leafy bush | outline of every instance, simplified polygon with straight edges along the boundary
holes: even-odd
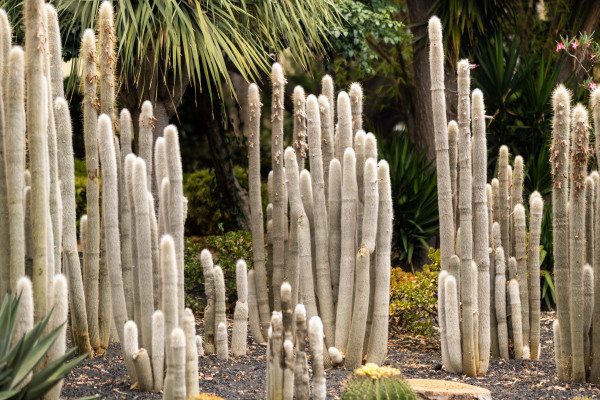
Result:
[[[186,223],[186,233],[197,235],[212,235],[231,230],[237,227],[235,217],[230,211],[226,204],[224,198],[217,185],[214,169],[201,169],[190,174],[185,177],[183,186],[184,194],[188,200],[188,213]],[[247,169],[236,166],[235,171],[236,176],[241,186],[246,189],[248,188],[248,182]],[[267,199],[266,185],[263,185],[262,190],[263,208],[265,208]]]
[[[214,265],[221,267],[223,271],[226,289],[226,300],[228,304],[228,308],[232,309],[237,300],[236,283],[236,264],[239,259],[245,259],[249,270],[253,265],[252,261],[253,257],[252,246],[251,233],[246,231],[232,231],[218,236],[209,236],[206,240],[206,246],[211,252],[213,256]],[[185,273],[186,302],[194,311],[198,312],[203,309],[203,303],[201,299],[205,297],[204,288],[204,279],[200,257],[200,252],[204,248],[201,243],[194,243],[186,238],[185,249]]]
[[[399,249],[399,259],[412,265],[415,253],[420,250],[426,252],[429,248],[427,241],[438,234],[439,227],[437,191],[437,173],[431,162],[426,161],[426,151],[417,154],[412,143],[408,139],[408,135],[404,131],[393,133],[391,140],[387,141],[379,135],[378,140],[379,154],[389,162],[392,191],[392,196],[394,203],[394,226],[393,245],[394,249]]]
[[[12,298],[6,294],[0,310],[0,399],[13,400],[39,399],[50,390],[84,359],[89,355],[87,353],[71,359],[77,348],[73,348],[54,361],[49,363],[40,371],[33,375],[26,384],[24,380],[43,359],[60,334],[63,325],[56,328],[44,336],[44,330],[50,318],[50,313],[28,332],[20,338],[11,346],[21,298]]]
[[[390,316],[392,328],[403,330],[416,335],[433,336],[437,317],[437,299],[438,277],[440,270],[440,251],[432,248],[429,251],[429,257],[432,263],[424,266],[422,272],[411,273],[402,271],[399,267],[391,270]]]

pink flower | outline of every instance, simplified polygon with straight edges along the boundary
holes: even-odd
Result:
[[[469,64],[469,68],[472,69],[479,67],[479,65],[477,64]]]
[[[594,149],[592,145],[590,145],[589,150],[590,153],[593,154],[595,153]]]
[[[563,50],[565,49],[564,43],[560,42],[561,43],[558,43],[556,48],[556,52],[560,52],[558,51]]]
[[[595,54],[593,53],[591,53],[590,57],[590,61],[591,59],[593,61],[595,57]]]
[[[579,45],[579,42],[577,41],[573,41],[575,42],[571,43],[571,47],[576,50]]]
[[[586,48],[589,48],[591,44],[592,43],[588,43],[586,46]]]
[[[589,88],[589,89],[593,91],[594,90],[595,90],[597,85],[595,84],[597,83],[591,82],[590,81]]]

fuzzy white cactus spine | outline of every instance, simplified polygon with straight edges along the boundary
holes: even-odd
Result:
[[[447,127],[444,76],[444,58],[441,21],[437,17],[433,17],[429,21],[430,67],[433,119],[434,124],[436,155],[436,163],[438,178],[438,202],[440,225],[440,238],[441,266],[443,270],[447,269],[450,257],[454,252],[454,220],[452,200],[452,192],[448,140],[446,129]]]
[[[29,112],[26,116],[26,130],[28,137],[30,157],[30,168],[32,180],[31,191],[31,197],[32,207],[31,218],[33,246],[33,288],[35,296],[34,320],[39,321],[45,316],[48,310],[47,304],[48,272],[48,245],[47,241],[48,223],[48,172],[46,168],[47,157],[47,101],[45,77],[43,72],[46,47],[46,39],[43,12],[43,0],[29,0],[24,3],[25,39],[25,67],[27,102],[26,109],[31,110],[36,110],[40,112]]]
[[[569,243],[567,239],[569,236],[567,206],[569,191],[568,187],[569,161],[571,102],[571,96],[569,92],[563,85],[559,85],[554,91],[552,101],[554,109],[552,139],[552,146],[550,150],[550,162],[552,166],[552,179],[553,183],[552,196],[552,226],[554,245],[554,270],[556,286],[556,294],[557,316],[560,322],[560,344],[562,373],[558,376],[568,377],[571,369],[571,329],[569,313],[569,268],[568,249]]]
[[[154,305],[154,309],[159,309],[162,301],[161,296],[162,295],[160,281],[161,277],[159,272],[160,268],[159,266],[158,233],[158,228],[155,210],[155,205],[154,198],[150,192],[150,188],[148,187],[147,197],[148,205],[148,221],[150,228],[150,242],[152,269],[152,285]]]
[[[342,176],[341,165],[338,159],[333,158],[330,163],[328,191],[328,224],[329,232],[328,236],[329,244],[329,262],[331,274],[332,290],[335,305],[338,300],[340,273],[341,241],[341,204]]]
[[[256,343],[263,344],[265,341],[260,328],[259,315],[255,282],[255,269],[248,271],[248,319],[250,331]]]
[[[354,308],[352,312],[352,319],[348,339],[345,363],[346,368],[352,370],[357,368],[362,364],[364,339],[369,301],[369,285],[366,283],[369,282],[369,267],[370,255],[368,249],[361,247],[356,257],[356,270],[354,276],[356,280],[354,295]]]
[[[475,343],[473,332],[473,313],[474,309],[472,288],[474,279],[471,267],[473,253],[472,204],[471,146],[470,123],[470,68],[468,60],[461,60],[457,66],[458,76],[457,83],[459,92],[458,113],[459,137],[458,141],[459,153],[459,205],[461,236],[461,247],[459,251],[461,260],[460,291],[462,310],[461,316],[462,326],[463,373],[469,376],[476,376]]]
[[[323,326],[319,317],[315,316],[310,319],[309,324],[309,334],[312,358],[311,357],[313,372],[313,382],[312,399],[323,400],[326,398],[326,383],[323,362]],[[361,357],[362,359],[362,352],[359,352]],[[368,259],[368,253],[367,255],[367,261]]]
[[[220,325],[222,324],[226,326],[226,303],[225,286],[223,273],[222,269],[218,265],[214,269],[214,276],[215,298],[215,314],[214,321],[215,331],[217,335],[216,342],[216,348],[217,356],[219,356],[219,351],[223,352],[218,347],[223,345],[219,343],[218,330]]]
[[[585,180],[585,202],[586,206],[585,215],[585,262],[591,264],[593,263],[594,245],[594,229],[593,225],[594,221],[594,214],[595,200],[594,196],[596,191],[594,179],[589,175]]]
[[[97,25],[98,29],[99,52],[98,65],[100,72],[99,80],[100,84],[100,109],[101,113],[108,115],[114,123],[116,118],[115,111],[115,78],[114,74],[116,61],[115,49],[115,38],[113,8],[111,2],[105,0],[100,6]]]
[[[449,372],[459,373],[463,370],[462,366],[461,337],[460,333],[459,310],[457,281],[454,276],[450,275],[444,280],[445,288],[445,294],[446,340],[448,348],[448,363],[446,366]]]
[[[172,374],[172,388],[173,400],[184,400],[187,398],[186,387],[186,345],[185,334],[181,328],[175,328],[170,335],[170,344],[171,364],[167,366],[167,370]]]
[[[308,125],[308,140],[310,152],[310,164],[314,209],[314,233],[313,240],[315,244],[316,276],[317,292],[319,300],[319,310],[327,340],[332,343],[335,335],[335,314],[330,271],[328,233],[328,218],[325,193],[325,185],[323,171],[323,159],[321,145],[321,125],[318,100],[315,96],[311,95],[307,99],[306,110]]]
[[[473,178],[473,209],[474,219],[473,228],[474,246],[474,260],[477,265],[477,285],[478,291],[477,296],[478,302],[477,306],[478,312],[478,340],[476,344],[479,356],[478,365],[478,375],[485,375],[489,365],[490,341],[490,276],[489,272],[490,260],[490,255],[488,251],[489,241],[489,231],[488,210],[486,186],[487,178],[487,148],[485,124],[485,112],[482,92],[476,88],[472,94],[473,158],[472,162]]]
[[[303,171],[307,154],[307,142],[306,144],[307,128],[306,97],[304,90],[301,86],[296,86],[294,89],[292,98],[293,104],[293,112],[294,116],[293,123],[293,133],[292,146],[296,152],[296,156],[299,171]]]
[[[294,356],[293,343],[290,339],[285,339],[283,343],[283,359],[284,365],[283,380],[284,384],[283,387],[282,400],[292,400],[294,392],[294,362],[295,360]],[[322,358],[321,354],[318,355]]]
[[[202,337],[200,335],[196,335],[196,345],[198,353],[198,357],[202,357],[205,355],[204,350]]]
[[[206,349],[209,354],[214,353],[215,337],[215,288],[215,274],[212,256],[209,250],[206,249],[202,250],[200,258],[202,266],[205,283],[205,292],[207,305],[204,310],[205,327]]]
[[[351,101],[349,96],[344,90],[338,94],[337,106],[338,124],[336,137],[339,147],[339,154],[342,161],[342,167],[343,165],[343,156],[347,148],[353,147],[352,115],[351,106]]]
[[[305,350],[306,345],[307,325],[306,311],[304,305],[298,304],[295,309],[296,340],[296,344],[295,375],[294,385],[296,398],[299,400],[307,400],[310,398],[309,381],[307,358]]]
[[[351,103],[352,117],[352,126],[353,134],[363,129],[362,125],[363,125],[362,113],[363,109],[363,90],[361,84],[356,82],[351,84],[349,91],[349,95]]]
[[[448,137],[450,174],[452,195],[452,208],[454,215],[458,215],[458,188],[457,184],[458,180],[458,174],[457,170],[458,166],[458,124],[453,120],[448,123]]]
[[[389,165],[385,160],[380,160],[377,170],[379,207],[378,205],[378,223],[375,249],[376,253],[375,282],[372,323],[369,340],[367,360],[382,365],[387,350],[388,336],[388,322],[390,275],[391,250],[393,211]]]
[[[357,162],[356,163],[356,176],[358,189],[357,210],[357,230],[356,232],[357,248],[361,248],[363,222],[364,204],[364,168],[366,159],[365,150],[365,132],[361,130],[354,135],[354,149]]]
[[[121,329],[127,321],[127,313],[121,266],[121,248],[119,230],[118,208],[119,184],[117,176],[116,157],[112,129],[112,122],[108,116],[103,114],[98,120],[98,128],[100,151],[103,173],[103,197],[102,206],[104,226],[106,234],[106,248],[105,257],[110,275],[110,286],[111,292],[113,321],[118,329],[120,342],[124,345],[123,331]],[[149,337],[146,345],[150,347],[151,342]]]
[[[147,174],[147,187],[149,191],[152,186],[153,145],[154,125],[153,107],[151,101],[145,101],[142,105],[139,120],[138,138],[139,146],[139,157],[143,159],[147,166],[146,170]]]
[[[311,238],[315,237],[314,210],[314,205],[312,189],[312,184],[311,173],[307,170],[299,171],[299,184],[300,194],[310,229],[310,237],[312,273],[314,282],[316,282],[317,277],[316,264],[316,242]],[[289,275],[293,273],[290,267]]]
[[[86,192],[88,223],[88,229],[84,270],[86,271],[85,288],[88,324],[91,344],[94,349],[99,347],[98,317],[98,285],[99,263],[100,222],[99,209],[99,190],[98,181],[99,171],[97,139],[97,114],[98,100],[96,96],[97,77],[96,66],[96,43],[95,36],[92,30],[86,30],[82,38],[81,55],[85,61],[83,66],[84,84],[83,114],[84,122],[84,134],[87,176]]]
[[[500,356],[505,359],[509,359],[508,338],[508,329],[506,315],[506,278],[505,273],[506,265],[504,253],[504,249],[500,246],[498,246],[495,251],[495,270],[496,274],[495,279],[495,309],[497,321],[498,341]]]
[[[523,359],[523,335],[521,306],[519,290],[519,283],[516,279],[512,279],[509,283],[508,288],[510,299],[512,329],[513,333],[513,350],[516,359]]]
[[[517,204],[523,205],[523,189],[524,177],[523,173],[524,165],[524,161],[522,156],[516,156],[514,160],[514,169],[511,184],[510,190],[511,208],[511,214]],[[513,234],[511,232],[511,242],[513,254],[516,249],[516,240]],[[514,229],[514,213],[512,217],[511,229]]]
[[[253,275],[255,280],[254,285],[256,289],[256,299],[258,307],[258,313],[261,330],[261,336],[257,336],[258,332],[253,332],[256,341],[260,343],[264,341],[264,336],[268,328],[270,315],[266,276],[264,246],[264,234],[263,217],[260,184],[260,137],[261,105],[258,86],[255,84],[251,84],[248,89],[248,116],[249,126],[248,130],[249,166],[248,173],[249,189],[249,193],[251,205],[251,225],[252,235],[254,271]]]
[[[62,268],[61,258],[62,242],[62,204],[59,179],[57,147],[57,135],[54,112],[54,102],[52,78],[53,77],[52,68],[62,68],[61,50],[58,49],[57,57],[53,57],[53,45],[50,40],[56,40],[58,25],[58,18],[55,7],[45,3],[43,12],[45,24],[47,28],[48,47],[45,58],[45,72],[47,83],[47,100],[46,104],[48,121],[47,125],[48,163],[50,180],[49,193],[49,206],[50,216],[48,241],[49,239],[49,263],[54,270],[50,270],[49,287],[51,289],[52,275],[62,273]],[[0,247],[0,257],[4,257],[7,265],[9,256],[8,247],[6,251],[1,248],[8,245],[9,240],[8,233],[8,226],[0,231],[0,239],[4,244]],[[0,193],[6,200],[6,187],[5,170],[4,165],[0,169]],[[6,217],[6,201],[0,203],[0,212]],[[110,324],[104,327],[108,332]],[[60,92],[58,96],[63,97],[64,93]],[[62,81],[62,74],[58,79]]]
[[[584,352],[584,360],[586,373],[589,370],[591,361],[590,357],[591,353],[591,349],[590,338],[592,318],[594,298],[593,285],[594,278],[593,274],[593,270],[590,264],[586,263],[583,268],[583,287],[584,293],[583,328]]]
[[[183,317],[184,303],[184,223],[185,214],[184,213],[182,164],[181,159],[178,132],[175,126],[169,124],[164,131],[164,135],[166,142],[168,166],[168,175],[171,193],[169,199],[169,219],[170,227],[169,232],[173,238],[177,259],[177,270],[178,274],[177,285],[177,300],[178,320],[182,321]]]
[[[152,317],[153,331],[152,342],[152,366],[154,386],[153,391],[158,392],[163,390],[164,380],[165,347],[165,318],[163,310],[156,310]]]
[[[513,215],[513,237],[515,245],[515,254],[516,258],[520,300],[522,328],[522,338],[523,346],[530,347],[529,337],[530,335],[529,310],[529,290],[527,265],[526,230],[526,223],[525,208],[518,201],[514,208]]]
[[[15,294],[20,297],[20,302],[12,337],[13,345],[24,335],[32,329],[34,324],[34,305],[32,283],[30,279],[26,276],[23,276],[18,279],[16,287]]]
[[[541,226],[543,215],[543,200],[537,191],[530,196],[530,230],[528,246],[528,263],[530,279],[529,302],[530,310],[530,358],[533,360],[539,360],[540,334],[540,280],[535,277],[540,277],[540,248],[539,248],[541,233]]]
[[[66,334],[68,310],[68,287],[66,278],[63,274],[54,275],[52,305],[53,309],[52,314],[48,323],[48,330],[53,330],[62,324],[61,332],[47,354],[47,360],[49,363],[55,360],[65,354],[66,346]],[[61,379],[44,397],[44,399],[59,399],[63,382]]]
[[[364,209],[363,220],[361,221],[362,231],[361,245],[365,246],[369,253],[373,253],[376,247],[376,243],[378,219],[379,197],[378,181],[378,170],[376,160],[370,158],[365,162],[363,177],[364,182],[363,186],[364,190]]]
[[[293,341],[294,337],[294,317],[293,313],[292,300],[291,287],[288,282],[284,282],[281,287],[282,311],[282,316],[283,332],[284,340],[288,340]]]
[[[342,232],[341,243],[340,275],[337,312],[336,317],[335,347],[344,353],[347,349],[348,336],[352,319],[352,302],[348,301],[353,297],[354,287],[355,257],[355,247],[356,243],[355,238],[357,201],[356,160],[353,148],[347,148],[344,152],[342,191],[341,232]]]
[[[141,304],[141,317],[142,339],[143,347],[151,351],[152,329],[152,322],[151,320],[154,310],[153,278],[151,244],[151,230],[149,216],[149,212],[146,165],[143,159],[137,158],[134,164],[132,177],[134,188],[134,202],[138,259],[138,281]]]
[[[440,344],[442,359],[442,363],[447,369],[450,362],[447,341],[446,314],[446,309],[445,280],[449,275],[448,271],[441,271],[438,277],[438,314],[440,334]]]
[[[283,395],[283,388],[284,382],[283,377],[282,360],[283,332],[282,317],[280,312],[274,311],[271,319],[270,352],[268,356],[270,360],[269,359],[270,368],[269,372],[270,376],[271,392],[272,399],[280,399]]]
[[[179,325],[177,309],[177,294],[178,290],[177,279],[177,264],[173,239],[170,235],[164,235],[161,239],[161,243],[160,247],[163,282],[163,300],[164,298],[163,310],[165,317],[165,321],[164,325],[165,329],[165,340],[170,337],[172,331]],[[169,353],[166,358],[169,360]]]
[[[600,203],[600,196],[597,195],[595,200],[594,227],[594,246],[595,250],[593,263],[594,281],[594,293],[600,294],[600,208],[597,207]],[[592,320],[592,345],[591,352],[596,355],[600,353],[600,295],[594,296],[594,308]],[[591,106],[594,123],[595,135],[596,138],[600,137],[600,89],[597,89],[592,92],[591,99]],[[600,383],[600,357],[593,357],[591,367],[589,381],[596,384]],[[596,155],[600,149],[600,140],[596,140]],[[600,168],[600,157],[597,158],[599,170]],[[597,193],[600,193],[600,185],[597,185]]]
[[[131,224],[132,261],[132,292],[134,311],[134,321],[141,326],[141,305],[139,285],[139,272],[138,261],[137,240],[135,214],[134,190],[133,177],[133,168],[135,161],[138,157],[131,153],[126,156],[124,164],[125,185],[127,189],[127,198],[131,214],[130,222]]]
[[[123,356],[128,369],[134,372],[130,373],[130,377],[132,384],[136,384],[138,380],[137,375],[137,367],[142,365],[141,363],[135,364],[133,360],[133,355],[139,350],[138,339],[138,331],[137,326],[134,321],[127,321],[123,328],[123,339],[124,337],[123,346],[124,352]]]
[[[588,113],[582,105],[577,105],[573,111],[573,123],[572,127],[573,133],[571,155],[571,183],[570,204],[571,208],[569,234],[569,269],[570,297],[569,301],[570,311],[572,358],[572,379],[576,382],[585,382],[586,378],[583,345],[583,310],[584,306],[583,291],[583,269],[585,253],[585,178],[587,170],[589,134],[588,129]]]
[[[321,82],[321,96],[325,97],[328,100],[330,112],[329,117],[329,125],[332,130],[332,139],[333,137],[333,133],[335,117],[335,109],[336,111],[335,102],[335,94],[334,81],[330,75],[324,75]],[[339,159],[339,155],[332,152],[333,156],[334,157]],[[331,145],[334,151],[334,143],[332,140]]]
[[[245,260],[238,260],[236,264],[236,283],[238,298],[234,313],[234,320],[232,334],[232,340],[231,349],[233,354],[238,355],[245,355],[246,351],[248,322],[248,289],[247,266]]]
[[[4,146],[7,184],[11,189],[7,193],[9,237],[10,241],[10,271],[9,275],[10,283],[6,282],[11,292],[15,292],[18,279],[25,275],[25,228],[23,223],[25,216],[24,202],[25,132],[24,83],[24,53],[20,47],[16,46],[11,49],[8,61],[10,73],[3,81],[9,88],[11,95],[6,97],[5,116],[10,133],[5,136]]]
[[[303,304],[304,304],[309,318],[318,315],[314,287],[312,268],[310,225],[301,198],[297,163],[295,157],[295,153],[292,147],[288,147],[285,152],[285,164],[291,214],[291,218],[297,221],[298,264],[298,268],[300,272],[302,283],[301,287]]]
[[[509,191],[510,181],[508,175],[508,171],[509,167],[508,162],[509,155],[507,146],[503,145],[499,149],[498,168],[499,194],[499,203],[497,208],[494,208],[495,216],[496,220],[500,223],[502,246],[505,252],[505,256],[508,258],[511,254],[510,250],[509,231]]]
[[[121,258],[123,274],[123,284],[128,316],[131,320],[134,314],[133,281],[133,258],[132,249],[131,214],[125,175],[125,157],[131,153],[131,144],[132,132],[131,117],[128,109],[123,109],[120,114],[120,136],[121,158],[117,161],[120,163],[118,168],[119,190],[121,197],[119,204],[121,247]]]
[[[8,219],[7,174],[5,143],[9,134],[9,126],[7,122],[6,96],[3,97],[4,87],[6,79],[0,79],[0,83],[3,92],[0,92],[0,117],[1,119],[0,128],[0,217],[5,221]],[[8,224],[4,223],[0,228],[0,296],[4,296],[5,293],[9,292],[10,276],[10,239],[9,232],[10,228]],[[8,64],[8,52],[10,48],[10,36],[6,44],[7,38],[2,38],[0,44],[0,73],[5,74],[5,64]],[[7,25],[5,13],[0,19],[0,35],[6,34],[6,30],[10,35],[10,30]]]
[[[198,351],[196,345],[196,333],[195,318],[191,309],[186,308],[184,312],[183,327],[185,335],[185,354],[186,363],[185,372],[186,392],[187,396],[192,396],[199,393],[198,366]]]
[[[323,172],[325,188],[325,193],[326,199],[328,199],[329,169],[330,163],[334,156],[334,150],[333,145],[334,141],[333,126],[331,115],[332,112],[329,100],[325,95],[319,95],[318,100],[319,110],[320,114],[322,143],[321,146],[323,162]]]

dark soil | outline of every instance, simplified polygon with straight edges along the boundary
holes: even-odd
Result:
[[[439,348],[436,341],[420,337],[410,337],[406,335],[391,335],[386,364],[399,367],[407,378],[426,378],[451,380],[484,387],[490,390],[494,399],[571,399],[584,396],[600,399],[600,387],[589,384],[564,383],[558,381],[555,372],[551,326],[555,313],[543,313],[541,332],[542,351],[540,361],[514,360],[492,360],[486,378],[467,378],[441,370]],[[266,346],[257,345],[249,337],[248,356],[232,357],[226,362],[218,361],[214,355],[201,357],[199,361],[200,386],[201,392],[212,393],[229,400],[240,399],[262,399],[265,395]],[[120,354],[120,345],[111,344],[105,357],[86,360],[65,379],[62,396],[67,399],[98,394],[107,399],[162,399],[162,393],[143,393],[130,389],[130,383]],[[345,382],[349,376],[349,371],[340,368],[327,371],[328,399],[339,399]]]

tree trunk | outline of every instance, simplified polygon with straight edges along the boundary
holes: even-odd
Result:
[[[414,120],[412,129],[409,129],[409,134],[417,152],[420,152],[427,147],[427,161],[435,160],[435,147],[433,131],[433,119],[431,107],[431,85],[429,73],[429,54],[425,39],[421,40],[413,44],[413,66],[415,87],[412,93],[412,99]],[[415,37],[423,35],[427,35],[427,25],[426,23],[429,18],[429,11],[433,4],[433,0],[407,0],[407,6],[411,24],[413,24],[412,32]]]

